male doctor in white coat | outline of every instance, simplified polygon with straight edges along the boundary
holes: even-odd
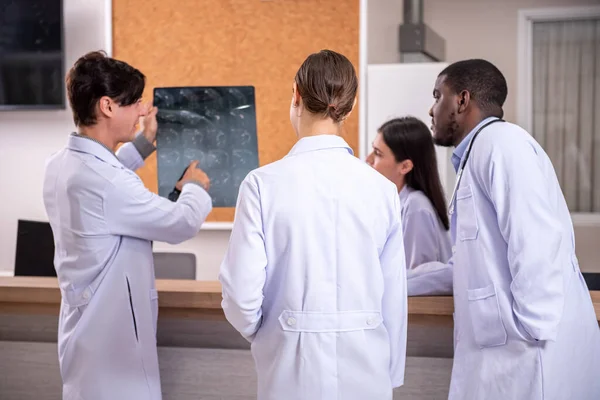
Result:
[[[190,168],[177,186],[183,190],[177,202],[172,202],[150,192],[134,172],[154,149],[153,143],[156,133],[156,108],[149,111],[140,102],[145,83],[145,75],[127,64],[94,52],[79,59],[68,73],[67,92],[78,132],[69,137],[67,146],[49,159],[44,180],[44,202],[55,240],[55,262],[62,298],[59,322],[58,345],[60,368],[63,384],[63,400],[155,400],[161,398],[161,392],[156,345],[157,297],[155,286],[151,241],[180,242],[195,236],[213,205],[207,191],[209,178],[199,168]],[[144,132],[136,136],[136,122],[146,113]],[[128,142],[115,155],[114,150],[121,142]]]
[[[507,84],[501,72],[489,62],[482,60],[467,60],[450,65],[438,76],[433,93],[435,101],[431,110],[434,138],[438,145],[455,146],[452,161],[457,172],[457,180],[449,209],[455,246],[453,255],[455,319],[455,352],[449,398],[455,400],[600,400],[600,333],[589,293],[580,271],[575,253],[574,233],[569,212],[550,159],[530,134],[516,125],[502,121],[502,107],[507,95]]]

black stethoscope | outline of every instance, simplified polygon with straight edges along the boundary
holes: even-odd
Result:
[[[488,126],[494,123],[499,122],[504,122],[504,119],[495,119],[488,122],[483,125],[476,131],[471,140],[468,147],[465,155],[461,163],[458,171],[454,188],[450,202],[448,211],[451,216],[454,212],[454,206],[455,202],[456,194],[458,188],[462,177],[463,171],[469,156],[474,142],[477,137],[482,130]]]

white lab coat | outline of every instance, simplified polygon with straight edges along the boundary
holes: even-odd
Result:
[[[398,194],[392,183],[352,155],[352,151],[341,137],[327,135],[301,138],[285,158],[251,172],[241,184],[231,239],[219,276],[223,289],[222,307],[229,322],[250,342],[257,369],[259,400],[334,400],[392,399],[392,388],[403,384],[406,348],[407,312],[406,275]]]
[[[176,204],[147,190],[138,176],[132,171],[143,164],[143,159],[131,142],[122,146],[117,157],[106,148],[91,139],[70,135],[67,147],[51,157],[47,164],[44,185],[44,202],[55,240],[55,265],[62,297],[59,321],[58,348],[64,400],[155,400],[161,398],[161,392],[156,345],[156,325],[158,309],[158,297],[155,287],[151,241],[179,242],[194,237],[212,206],[209,195],[198,185],[186,183]]]
[[[431,202],[424,193],[405,185],[399,193],[404,242],[404,249],[406,257],[408,296],[429,295],[452,295],[452,269],[446,264],[452,256],[450,232],[446,230]],[[438,261],[444,267],[438,268],[432,268],[423,264]]]
[[[454,257],[455,351],[449,400],[600,400],[600,334],[589,292],[581,275],[576,257],[572,221],[551,162],[539,144],[524,129],[506,122],[497,122],[485,128],[475,141],[456,195],[455,211],[452,215],[453,234],[456,244]],[[453,163],[461,159],[472,136],[473,132],[456,148]]]

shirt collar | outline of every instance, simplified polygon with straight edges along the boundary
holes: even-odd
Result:
[[[288,157],[302,153],[335,148],[346,149],[352,156],[354,153],[350,146],[340,136],[327,134],[311,136],[301,138],[293,147],[288,154]]]
[[[457,171],[464,156],[467,148],[473,137],[475,133],[479,128],[491,120],[498,119],[497,117],[488,117],[480,122],[477,126],[473,128],[470,132],[456,147],[451,157],[451,161],[454,167],[455,171]]]
[[[405,202],[412,190],[406,183],[402,188],[399,193],[399,198],[401,205],[401,207],[404,207]]]
[[[123,166],[115,154],[102,144],[88,137],[72,133],[69,137],[67,147],[74,151],[90,154],[101,160],[119,168],[123,168]]]

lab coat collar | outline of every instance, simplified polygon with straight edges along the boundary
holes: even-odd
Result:
[[[301,138],[293,147],[288,154],[289,157],[297,154],[327,149],[342,148],[347,150],[352,155],[354,154],[351,148],[344,139],[337,135],[323,134],[324,135],[319,135]]]
[[[69,137],[68,143],[67,147],[71,150],[90,154],[101,160],[106,162],[118,168],[124,168],[122,164],[118,159],[116,155],[100,144],[91,139],[79,136],[73,133]]]
[[[499,118],[495,117],[488,117],[480,122],[477,126],[473,128],[470,132],[459,144],[455,149],[451,157],[451,161],[454,167],[455,171],[458,171],[459,166],[462,159],[465,153],[467,148],[475,133],[481,126],[485,124],[489,121]]]

